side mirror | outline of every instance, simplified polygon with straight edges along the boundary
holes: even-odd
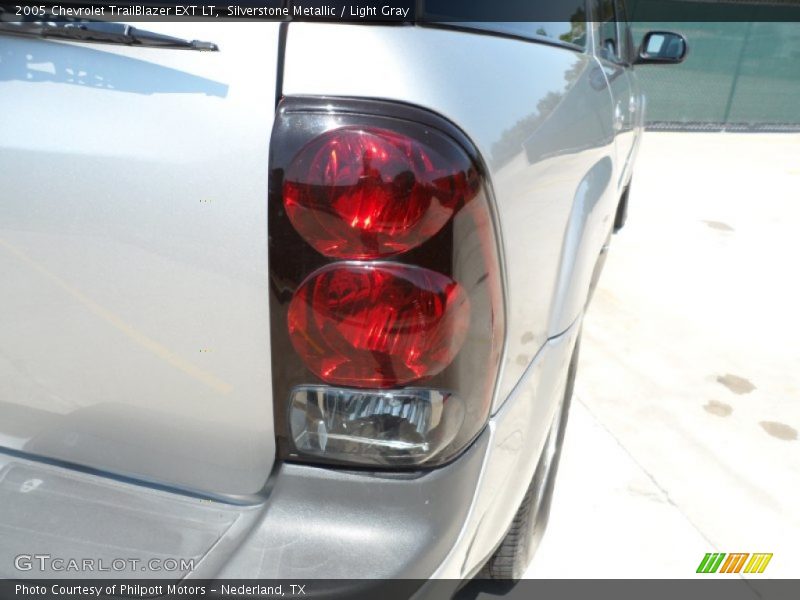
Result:
[[[674,64],[681,63],[686,57],[688,50],[688,46],[685,38],[681,35],[676,33],[664,31],[651,31],[646,33],[640,46],[635,64]]]

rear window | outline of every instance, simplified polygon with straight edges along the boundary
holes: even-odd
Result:
[[[487,18],[487,6],[485,0],[423,0],[423,19],[440,22],[451,22],[458,25],[504,35],[512,35],[530,39],[541,39],[550,40],[582,48],[586,47],[586,3],[582,0],[560,0],[556,2],[538,2],[534,0],[510,0],[492,5],[490,13],[498,18],[518,18],[530,16],[549,19],[545,21],[531,21],[525,20],[488,22],[481,20]]]

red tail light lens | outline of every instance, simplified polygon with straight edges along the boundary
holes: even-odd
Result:
[[[288,167],[283,184],[283,201],[290,221],[307,242],[324,255],[337,258],[370,259],[401,253],[420,245],[438,232],[464,204],[474,197],[480,188],[480,179],[470,159],[460,148],[430,131],[424,141],[379,128],[342,127],[322,134],[301,148]]]
[[[389,388],[438,374],[449,365],[463,344],[470,324],[470,303],[465,289],[449,277],[423,268],[390,263],[340,264],[325,266],[309,277],[296,292],[288,310],[290,340],[308,368],[323,380],[332,384],[359,387]]]
[[[477,148],[463,132],[443,117],[422,108],[380,100],[288,96],[280,101],[271,137],[268,215],[269,244],[270,334],[276,439],[281,459],[314,463],[396,468],[443,465],[465,450],[487,424],[502,356],[505,329],[500,257],[489,179]]]

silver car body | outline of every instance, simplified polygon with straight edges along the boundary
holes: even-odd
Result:
[[[116,546],[146,556],[187,556],[197,563],[174,576],[319,577],[465,577],[474,573],[497,546],[526,490],[560,398],[594,272],[628,183],[641,133],[644,104],[631,69],[600,58],[593,27],[584,51],[553,43],[438,27],[388,27],[309,23],[289,23],[283,50],[278,23],[151,23],[147,28],[182,37],[213,40],[222,51],[205,54],[0,37],[0,161],[3,185],[0,207],[0,464],[0,575],[14,575],[6,559],[24,545],[104,556],[111,554],[102,532],[116,527]],[[402,479],[276,463],[270,373],[266,196],[269,140],[277,95],[332,96],[385,99],[428,108],[453,122],[470,137],[488,165],[502,247],[507,329],[500,375],[487,428],[458,464]],[[52,544],[33,510],[72,514],[76,526]],[[462,470],[461,505],[449,509],[436,499],[456,468]],[[149,546],[136,536],[142,529],[164,534]],[[312,505],[320,489],[328,494],[324,508]],[[295,520],[287,506],[300,507],[307,520]]]

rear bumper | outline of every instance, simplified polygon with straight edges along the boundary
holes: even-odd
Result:
[[[0,454],[0,577],[26,579],[53,578],[143,578],[189,579],[228,578],[301,579],[427,579],[454,546],[467,516],[490,436],[485,431],[457,461],[429,472],[383,474],[318,468],[295,464],[282,464],[273,475],[267,499],[260,505],[236,506],[152,489],[130,483]],[[149,568],[171,560],[178,561],[178,569]],[[64,569],[74,559],[79,569]],[[85,558],[92,561],[88,570],[82,568]],[[192,561],[181,569],[180,561]]]
[[[288,464],[282,466],[275,479],[269,502],[245,540],[228,558],[218,573],[218,577],[313,578],[425,579],[430,577],[454,545],[467,516],[487,448],[489,437],[485,431],[465,454],[451,464],[429,472],[384,474],[335,470]]]
[[[579,328],[579,320],[567,332],[547,342],[532,361],[520,382],[471,447],[453,463],[428,472],[382,473],[328,469],[296,464],[281,464],[272,475],[266,499],[260,504],[239,506],[190,497],[11,456],[0,454],[0,577],[23,579],[52,578],[112,578],[223,579],[261,578],[275,580],[346,579],[446,579],[451,581],[423,585],[439,598],[444,590],[439,586],[472,576],[502,539],[531,478],[554,411],[563,393],[568,364]],[[119,559],[137,559],[136,569],[93,571],[44,568],[32,560],[28,569],[20,569],[16,557],[40,553],[68,561],[90,559],[107,566]],[[155,571],[146,568],[152,559],[191,560],[189,568]]]

